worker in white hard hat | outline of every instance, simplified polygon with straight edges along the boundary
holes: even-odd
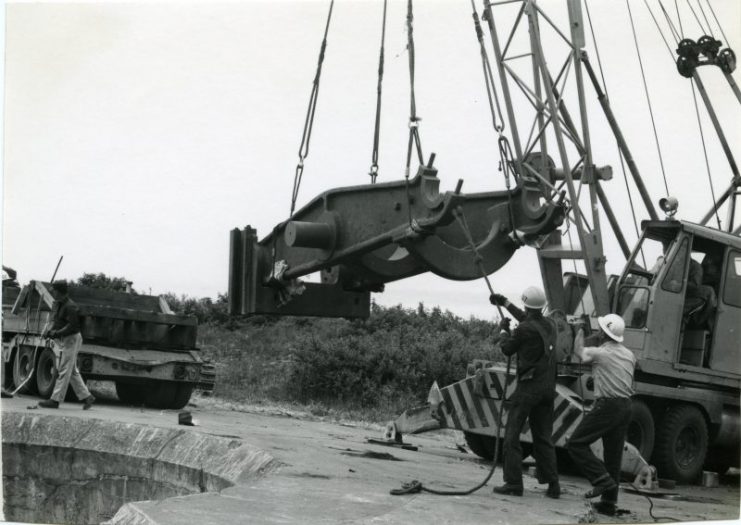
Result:
[[[504,319],[502,325],[505,329],[500,340],[502,352],[508,356],[517,355],[517,386],[509,401],[511,402],[508,412],[503,445],[504,466],[503,471],[504,485],[493,488],[496,494],[523,496],[522,451],[520,435],[528,421],[534,444],[532,454],[536,462],[537,479],[540,484],[547,484],[546,497],[558,499],[561,493],[557,470],[555,448],[552,442],[556,371],[556,362],[554,352],[556,330],[550,321],[543,316],[542,310],[546,304],[546,297],[542,290],[536,287],[528,287],[521,296],[525,312],[511,304],[503,295],[493,294],[489,300],[494,304],[505,306],[520,323],[509,335],[509,319]]]
[[[585,346],[584,331],[579,329],[574,344],[574,353],[585,363],[592,363],[595,402],[591,410],[587,412],[567,443],[567,448],[571,456],[592,485],[592,489],[584,495],[588,498],[600,497],[600,501],[594,504],[595,509],[602,514],[615,515],[617,511],[618,491],[623,448],[631,414],[632,387],[636,358],[632,351],[623,346],[625,323],[619,315],[609,314],[598,318],[599,333],[589,338],[588,343],[594,346]],[[603,461],[597,458],[589,446],[600,438],[603,443]]]

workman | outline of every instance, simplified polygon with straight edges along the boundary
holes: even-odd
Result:
[[[492,304],[505,306],[520,324],[509,334],[509,318],[502,319],[501,350],[507,357],[517,355],[517,387],[510,399],[503,446],[504,467],[503,472],[504,485],[493,488],[496,494],[522,496],[523,489],[521,433],[528,420],[533,441],[533,456],[536,462],[537,479],[540,484],[548,484],[546,496],[557,499],[561,492],[558,477],[555,449],[552,439],[553,428],[556,369],[556,362],[554,353],[555,327],[541,313],[547,302],[543,291],[536,287],[528,287],[523,293],[521,298],[525,308],[524,312],[511,303],[502,295],[493,293],[490,299]]]
[[[57,281],[52,284],[52,293],[57,303],[53,320],[53,325],[46,335],[54,340],[61,352],[57,376],[53,392],[49,400],[39,401],[38,406],[48,408],[58,408],[65,396],[70,383],[75,394],[83,403],[83,409],[90,409],[95,400],[84,383],[77,367],[77,356],[82,344],[82,338],[80,330],[79,307],[69,298],[67,282],[63,281]]]
[[[600,496],[600,501],[594,504],[595,510],[603,514],[615,515],[617,511],[618,491],[624,442],[631,415],[631,397],[633,393],[632,385],[636,359],[632,351],[622,345],[625,322],[619,315],[609,314],[598,318],[599,333],[589,338],[588,343],[596,346],[585,346],[584,331],[579,329],[574,344],[574,351],[583,363],[592,363],[595,402],[590,411],[586,413],[567,443],[567,448],[574,461],[593,486],[585,495],[586,499]],[[591,450],[590,445],[602,438],[604,461],[600,461]]]

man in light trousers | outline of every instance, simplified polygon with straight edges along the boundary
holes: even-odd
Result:
[[[63,281],[52,283],[54,297],[57,301],[57,309],[55,313],[52,329],[46,334],[55,340],[61,352],[61,357],[59,362],[58,373],[53,392],[49,400],[39,401],[38,406],[46,408],[58,408],[60,403],[64,400],[68,387],[71,385],[75,394],[83,403],[83,409],[87,410],[91,407],[95,400],[94,396],[90,393],[83,381],[76,364],[77,356],[82,344],[82,337],[80,331],[79,308],[69,297],[67,283]]]

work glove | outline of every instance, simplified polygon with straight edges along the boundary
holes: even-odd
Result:
[[[54,338],[56,338],[57,334],[56,330],[50,329],[52,330],[47,331],[46,336],[53,339]]]
[[[497,293],[494,293],[490,295],[489,299],[491,304],[494,305],[498,305],[503,306],[507,303],[507,299],[506,297],[502,295]]]
[[[499,324],[500,329],[500,333],[506,332],[508,334],[510,333],[510,329],[511,319],[504,317],[506,318],[502,318]]]

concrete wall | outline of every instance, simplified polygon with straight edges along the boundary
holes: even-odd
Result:
[[[203,492],[217,492],[236,483],[261,476],[275,464],[271,455],[238,440],[202,434],[189,427],[166,428],[55,416],[2,413],[3,486],[5,519],[15,521],[61,523],[98,523],[112,517],[125,502],[144,500],[159,500],[175,496]]]

